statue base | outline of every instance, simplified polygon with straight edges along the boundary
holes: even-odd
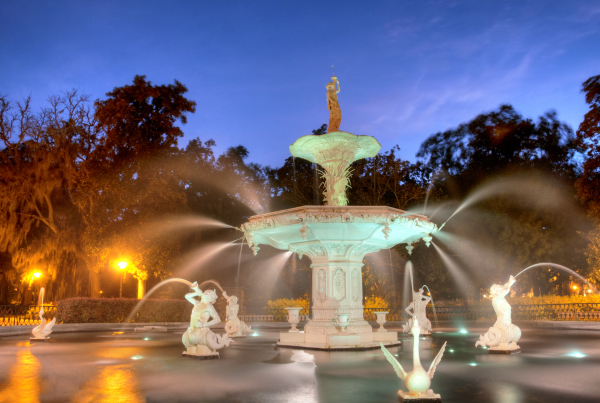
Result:
[[[407,392],[400,390],[398,392],[398,401],[401,403],[407,402],[408,403],[440,403],[442,402],[440,394],[436,394],[430,389],[428,392],[421,395],[411,395]]]
[[[30,342],[46,342],[50,340],[49,338],[30,338]]]
[[[189,354],[186,352],[182,352],[182,357],[195,359],[202,360],[219,359],[220,357],[218,352],[212,353],[214,354],[202,355]]]
[[[518,348],[510,349],[497,349],[489,348],[488,351],[489,354],[514,354],[521,353],[521,351],[520,347],[516,347]]]
[[[489,354],[511,354],[520,353],[521,351],[520,346],[515,342],[507,343],[503,342],[498,345],[499,346],[490,347],[487,349]]]

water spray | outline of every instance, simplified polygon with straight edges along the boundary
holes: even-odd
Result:
[[[436,310],[435,308],[434,301],[432,294],[430,290],[427,285],[424,284],[423,287],[425,287],[427,290],[431,299],[432,308],[433,310],[434,320],[436,324],[436,328],[438,328],[439,327]]]

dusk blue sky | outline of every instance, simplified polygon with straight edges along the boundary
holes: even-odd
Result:
[[[289,155],[288,145],[329,120],[324,88],[330,78],[332,63],[341,84],[342,131],[376,136],[385,151],[398,143],[401,157],[413,161],[421,142],[431,134],[451,128],[503,103],[511,103],[521,114],[534,119],[552,108],[575,130],[588,109],[580,91],[582,81],[600,73],[600,1],[577,0],[503,1],[403,1],[397,0],[347,1],[21,1],[3,0],[0,4],[0,92],[15,100],[31,95],[38,107],[49,96],[74,88],[99,99],[115,87],[131,83],[136,74],[144,75],[155,84],[173,83],[176,78],[190,89],[187,96],[197,102],[197,112],[189,116],[180,148],[193,138],[216,139],[218,152],[241,143],[250,150],[249,161],[279,167]]]

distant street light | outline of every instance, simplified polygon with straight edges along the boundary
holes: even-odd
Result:
[[[119,268],[119,269],[123,270],[123,274],[120,279],[120,298],[122,298],[122,288],[123,280],[125,275],[125,271],[124,270],[127,266],[127,262],[123,261],[122,261],[117,264]]]
[[[41,272],[36,271],[31,273],[30,279],[29,281],[27,290],[25,290],[23,302],[26,305],[32,305],[33,293],[32,289],[33,281],[38,278],[41,277]]]
[[[31,290],[32,284],[34,279],[40,278],[41,274],[40,272],[34,272],[33,274],[32,272],[31,280],[30,278],[28,289]]]

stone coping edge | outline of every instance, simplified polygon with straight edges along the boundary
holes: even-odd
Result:
[[[64,333],[88,332],[134,330],[136,327],[151,326],[162,326],[167,327],[169,331],[178,330],[184,331],[189,325],[189,322],[157,322],[153,323],[90,323],[68,324],[56,324],[53,329],[53,334]],[[30,335],[33,328],[38,325],[20,325],[18,326],[0,326],[0,337],[6,337],[24,335]],[[286,322],[248,322],[247,324],[255,328],[289,329],[292,326]],[[211,328],[220,329],[224,329],[224,324],[223,322]],[[302,325],[307,322],[299,322]]]
[[[87,332],[133,330],[137,327],[150,326],[164,326],[171,330],[185,330],[189,324],[188,322],[158,322],[154,323],[129,323],[125,324],[113,323],[92,323],[70,324],[55,324],[53,333],[64,333]],[[522,324],[532,325],[539,328],[545,329],[568,330],[583,330],[600,331],[600,322],[572,321],[514,321],[518,325]],[[25,335],[30,335],[32,330],[37,325],[24,325],[20,326],[0,326],[0,337],[5,337]],[[247,324],[255,328],[270,329],[290,329],[290,324],[286,322],[248,322]],[[493,323],[493,321],[441,321],[438,323],[447,324],[480,324],[484,326],[489,322]],[[383,325],[387,328],[393,328],[400,327],[406,322],[390,321]],[[224,329],[224,322],[213,327],[216,329]],[[380,326],[374,322],[368,321],[375,329]],[[301,327],[307,322],[300,322],[298,326]]]

